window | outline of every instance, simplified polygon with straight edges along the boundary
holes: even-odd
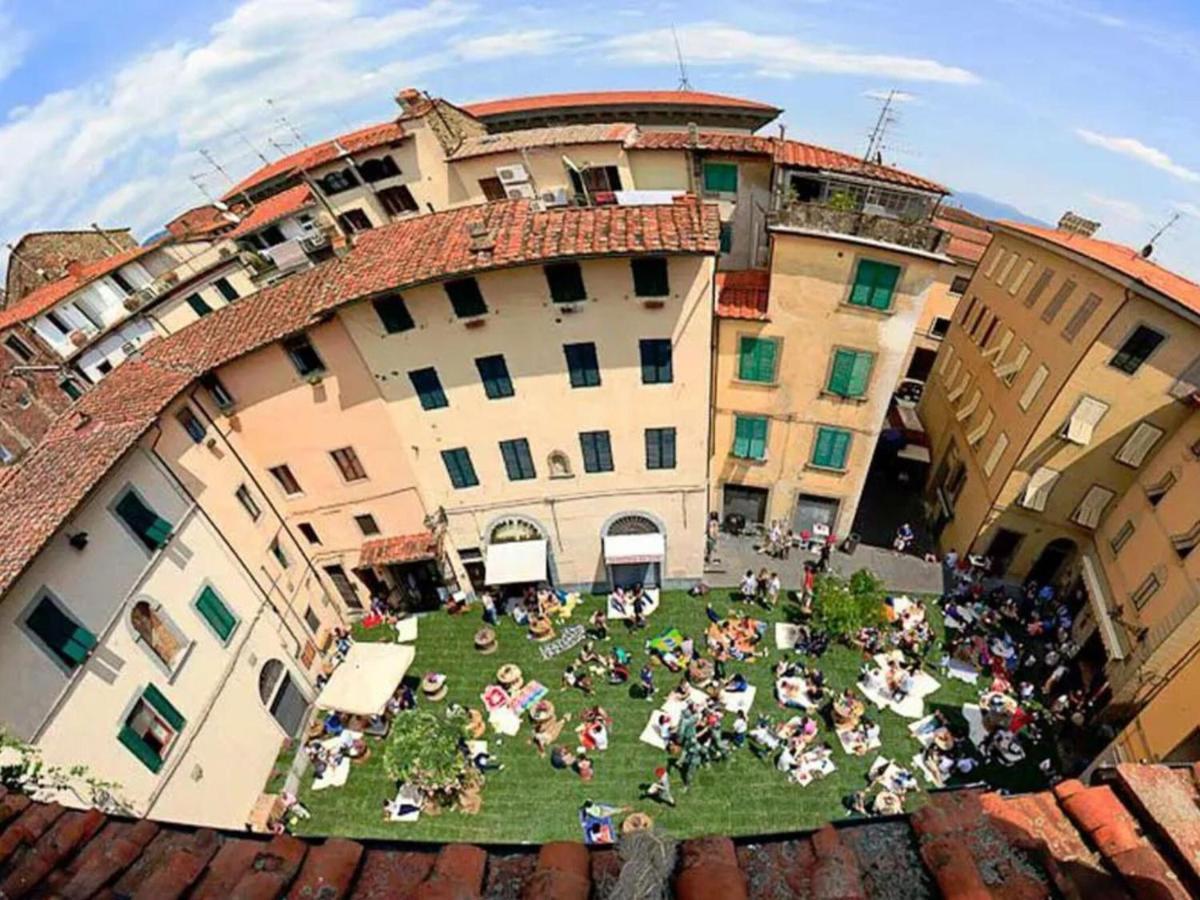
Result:
[[[1037,511],[1044,511],[1047,500],[1053,487],[1061,473],[1057,470],[1042,466],[1032,473],[1021,498],[1021,506]]]
[[[510,481],[529,480],[535,478],[536,474],[527,439],[516,439],[500,441],[499,445],[508,477]]]
[[[1113,491],[1098,485],[1093,485],[1086,492],[1080,504],[1070,518],[1078,524],[1087,528],[1096,528],[1105,509],[1115,495]]]
[[[176,416],[177,420],[191,439],[197,444],[202,443],[206,435],[206,427],[198,418],[188,406],[184,406],[177,412]]]
[[[199,382],[206,389],[213,401],[220,409],[225,410],[231,409],[234,405],[235,399],[215,374],[209,373],[201,376]]]
[[[227,302],[232,302],[239,299],[239,294],[234,286],[225,278],[219,278],[213,283],[218,291]]]
[[[862,258],[858,263],[848,302],[852,305],[866,307],[879,310],[886,310],[891,307],[893,296],[901,271],[898,266]]]
[[[1151,573],[1139,586],[1130,597],[1136,609],[1142,609],[1149,600],[1157,593],[1161,586],[1161,582],[1157,574]]]
[[[404,185],[395,185],[378,191],[376,195],[389,216],[398,216],[419,211],[419,207],[409,188]]]
[[[479,484],[470,456],[469,451],[465,448],[457,448],[440,452],[453,488],[458,489],[470,488]]]
[[[309,522],[298,523],[297,527],[300,532],[311,545],[320,545],[321,541],[315,529]]]
[[[363,480],[367,478],[365,471],[353,447],[350,446],[330,451],[330,455],[344,480],[348,482],[354,482]]]
[[[303,377],[322,374],[325,370],[325,366],[321,358],[306,336],[300,335],[283,341],[283,346],[288,356],[299,375]]]
[[[985,330],[979,343],[981,350],[986,348],[1000,321],[997,315],[991,319],[988,326]],[[985,359],[988,354],[984,354]]]
[[[1009,294],[1015,296],[1028,277],[1034,266],[1034,261],[1028,258],[1022,265],[1016,276],[1008,288]]]
[[[982,392],[980,388],[976,387],[969,398],[960,408],[956,414],[956,420],[960,422],[965,422],[976,410],[982,397]]]
[[[739,337],[739,357],[738,376],[740,380],[759,383],[774,383],[776,376],[776,363],[778,352],[778,341],[774,339],[743,336]]]
[[[642,384],[666,384],[673,382],[672,359],[672,347],[670,339],[641,339],[639,343],[642,377]]]
[[[72,378],[65,378],[59,385],[60,388],[72,401],[77,400],[81,397],[83,392],[77,381]]]
[[[978,299],[976,296],[972,296],[966,305],[961,317],[960,321],[964,328],[972,313],[975,308]]]
[[[448,401],[443,391],[436,369],[429,367],[409,372],[409,377],[415,391],[417,392],[421,407],[426,410],[431,410],[448,407]]]
[[[989,407],[986,411],[983,417],[967,435],[967,444],[972,447],[979,445],[986,436],[994,420],[994,411]]]
[[[873,353],[843,348],[837,348],[834,353],[826,388],[829,393],[848,398],[865,396],[874,360]]]
[[[306,720],[309,708],[309,701],[296,685],[280,660],[272,659],[265,664],[259,674],[259,688],[260,698],[266,708],[284,732],[290,737],[295,738]],[[361,608],[356,597],[354,607]]]
[[[1110,547],[1115,557],[1122,548],[1134,534],[1135,530],[1132,521],[1126,520],[1112,536],[1109,541]]]
[[[486,201],[490,202],[503,201],[507,199],[507,193],[503,182],[497,177],[492,176],[479,179],[478,183]]]
[[[1200,521],[1197,521],[1186,533],[1179,535],[1174,535],[1171,537],[1172,545],[1181,559],[1186,559],[1200,542]]]
[[[810,463],[816,467],[841,471],[845,470],[852,436],[850,431],[844,429],[827,427],[817,427]]]
[[[958,384],[950,389],[947,393],[947,402],[954,403],[964,394],[971,379],[971,374],[969,370],[964,370]],[[953,372],[957,373],[960,367],[961,360],[956,360]],[[953,380],[953,376],[947,380],[949,381]]]
[[[553,303],[573,303],[587,300],[587,296],[580,265],[576,262],[565,262],[547,265],[543,267]]]
[[[161,663],[168,673],[173,672],[182,661],[189,644],[188,640],[175,625],[160,604],[152,604],[146,600],[140,600],[134,604],[130,611],[130,623],[139,640],[151,655]]]
[[[380,529],[376,521],[372,515],[368,514],[354,515],[354,520],[363,536],[368,537],[380,534]]]
[[[1041,320],[1048,324],[1054,320],[1074,291],[1077,283],[1069,279],[1064,282],[1053,296],[1041,314]]]
[[[309,630],[315,635],[319,632],[321,625],[321,621],[311,606],[307,606],[304,615],[304,620]]]
[[[287,464],[282,464],[268,469],[286,495],[293,496],[302,493],[302,489],[292,472]]]
[[[161,549],[167,544],[173,529],[172,523],[158,516],[141,498],[133,489],[128,489],[112,509],[138,540],[150,551]]]
[[[1162,429],[1142,421],[1135,429],[1116,454],[1117,461],[1135,468],[1139,467],[1164,433]]]
[[[467,278],[446,282],[443,287],[452,305],[455,315],[461,318],[465,318],[483,315],[487,313],[487,307],[476,279],[472,278]]]
[[[21,409],[28,409],[32,404],[32,399],[29,393],[25,392],[20,392],[17,396],[16,400],[17,406]]]
[[[323,193],[329,196],[349,190],[359,185],[358,179],[350,168],[347,168],[330,172],[315,181]]]
[[[1135,373],[1165,339],[1164,335],[1146,326],[1138,326],[1129,336],[1118,351],[1110,361],[1109,365],[1131,375]]]
[[[1177,482],[1177,478],[1173,472],[1169,471],[1157,482],[1151,485],[1146,486],[1145,490],[1149,503],[1156,508]]]
[[[1068,341],[1072,341],[1080,332],[1100,305],[1102,301],[1099,295],[1090,292],[1081,305],[1068,320],[1061,333],[1062,337]]]
[[[500,399],[514,396],[515,391],[509,374],[504,356],[498,354],[491,356],[476,358],[475,363],[485,390],[486,396],[490,399]]]
[[[756,460],[765,460],[767,456],[769,421],[766,417],[735,415],[734,432],[734,440],[732,454],[736,458]]]
[[[727,221],[719,223],[719,252],[725,254],[731,252],[733,247],[734,233],[732,222]]]
[[[1060,437],[1085,447],[1091,442],[1095,428],[1109,409],[1109,405],[1099,400],[1085,395],[1081,397],[1070,417],[1060,433]]]
[[[206,300],[198,293],[192,293],[185,298],[185,301],[198,317],[203,317],[213,312],[212,308]]]
[[[1032,308],[1037,304],[1048,287],[1054,275],[1054,271],[1047,267],[1043,271],[1031,287],[1024,301],[1025,308]]]
[[[990,477],[994,472],[1009,444],[1009,439],[1006,433],[1002,432],[998,435],[983,465],[984,474]]]
[[[269,546],[270,552],[280,565],[282,567],[286,569],[290,566],[290,561],[279,540],[276,537]]]
[[[375,311],[385,329],[386,333],[391,334],[399,333],[415,328],[415,323],[401,295],[396,293],[375,299],[372,303]]]
[[[379,157],[365,160],[357,166],[358,171],[364,181],[372,183],[389,178],[398,176],[402,174],[400,169],[390,154]]]
[[[596,348],[594,342],[567,344],[563,346],[569,373],[571,388],[595,387],[601,385],[601,380]]]
[[[1010,387],[1014,382],[1016,377],[1023,368],[1031,353],[1029,345],[1023,343],[1016,354],[1007,364],[1001,361],[1001,355],[997,355],[997,365],[995,371],[996,377]]]
[[[614,470],[610,436],[609,431],[590,431],[579,434],[585,472],[590,473],[609,472]]]
[[[703,166],[703,183],[705,191],[711,193],[736,193],[738,188],[738,168],[735,163],[705,162]]]
[[[631,266],[635,295],[641,297],[661,297],[669,295],[668,260],[664,257],[644,257],[631,259]]]
[[[964,294],[970,283],[970,276],[961,275],[954,276],[948,289],[949,293],[960,295]]]
[[[586,199],[591,194],[593,202],[600,202],[594,195],[598,193],[606,193],[622,190],[622,185],[618,166],[587,166],[580,171],[573,168],[567,170],[575,193],[578,197]]]
[[[990,316],[990,309],[985,305],[979,309],[975,319],[968,332],[972,340],[975,340],[982,322]]]
[[[185,723],[184,717],[153,684],[148,684],[118,731],[118,739],[142,764],[155,773],[160,771]]]
[[[998,286],[1002,286],[1015,265],[1019,257],[1018,253],[1012,251],[1008,256],[1000,270],[996,276],[995,281]]]
[[[665,428],[649,428],[645,430],[646,469],[674,469],[676,465],[676,429],[672,427]]]
[[[936,338],[944,338],[948,332],[951,325],[951,319],[946,317],[936,316],[932,321],[929,330],[929,336]]]
[[[351,209],[337,216],[338,221],[344,231],[349,234],[353,234],[364,231],[369,230],[373,227],[370,219],[362,209]]]
[[[1044,364],[1040,364],[1034,372],[1019,401],[1020,408],[1024,411],[1027,411],[1033,403],[1046,380],[1049,374],[1048,368]]]
[[[29,362],[33,357],[33,352],[25,342],[15,335],[10,335],[5,338],[4,343],[7,348],[19,359],[24,362]]]
[[[253,521],[257,521],[261,515],[261,511],[258,505],[249,489],[245,484],[241,484],[235,491],[235,497]]]
[[[118,270],[110,273],[108,277],[112,280],[123,293],[127,295],[133,295],[134,289],[127,279]]]
[[[97,643],[95,635],[77,621],[47,592],[43,592],[24,618],[24,628],[45,651],[49,653],[68,673],[83,664]]]

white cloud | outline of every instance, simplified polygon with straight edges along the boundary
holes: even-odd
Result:
[[[972,84],[981,80],[972,71],[926,58],[868,53],[828,44],[812,44],[793,37],[756,33],[720,23],[697,23],[675,29],[688,65],[756,66],[760,75],[785,78],[816,72],[833,74],[878,76],[896,80]],[[676,58],[671,29],[656,29],[612,37],[605,45],[611,57],[621,62],[636,64],[675,64]]]
[[[1144,143],[1135,138],[1106,135],[1082,128],[1077,128],[1074,133],[1086,143],[1138,161],[1167,173],[1177,178],[1190,182],[1200,182],[1200,173],[1173,161],[1167,153]]]
[[[473,61],[493,60],[513,56],[546,55],[578,45],[581,39],[577,36],[565,34],[554,29],[545,28],[511,31],[460,40],[452,43],[451,49],[464,60]]]
[[[0,82],[16,69],[22,62],[29,47],[29,36],[27,32],[16,25],[11,16],[6,11],[4,1],[0,0]]]
[[[1088,192],[1084,196],[1092,204],[1105,210],[1123,220],[1133,223],[1145,222],[1148,217],[1145,211],[1134,202],[1111,197],[1095,192]]]

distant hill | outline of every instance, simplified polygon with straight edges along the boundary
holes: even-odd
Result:
[[[960,206],[973,213],[989,219],[1003,219],[1048,227],[1052,227],[1048,223],[1026,214],[1012,205],[976,193],[955,191],[948,200],[947,205]]]

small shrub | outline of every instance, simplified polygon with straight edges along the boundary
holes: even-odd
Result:
[[[853,575],[849,582],[835,575],[828,574],[818,577],[815,586],[814,618],[817,624],[832,636],[841,637],[852,635],[864,627],[880,624],[884,620],[882,607],[884,596],[881,582],[867,570],[861,570]]]
[[[464,735],[465,715],[441,714],[423,710],[413,710],[398,715],[393,722],[383,753],[383,768],[388,777],[397,782],[414,785],[430,795],[438,795],[441,800],[453,800],[467,784],[467,767],[464,755],[459,752],[459,741]]]

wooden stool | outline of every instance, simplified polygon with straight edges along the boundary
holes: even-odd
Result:
[[[482,655],[490,655],[496,652],[498,648],[497,637],[494,629],[490,627],[483,627],[476,632],[474,638],[474,648]]]
[[[421,684],[422,693],[425,699],[432,702],[439,702],[446,697],[448,690],[447,680],[445,675],[439,673],[429,672],[423,678]]]

